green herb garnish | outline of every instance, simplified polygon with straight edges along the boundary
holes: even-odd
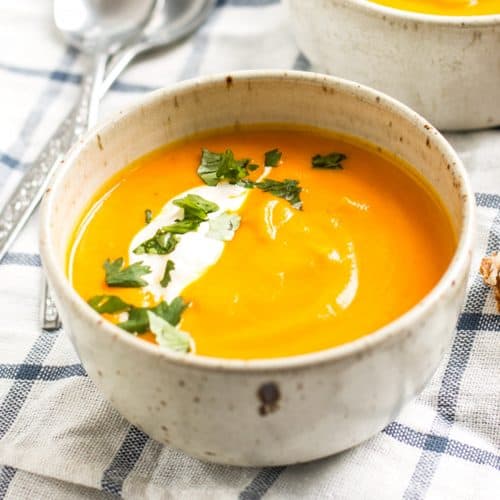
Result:
[[[136,254],[150,254],[165,255],[171,253],[175,248],[178,242],[178,238],[174,235],[170,233],[174,231],[165,231],[165,228],[160,228],[153,237],[145,241],[132,251]]]
[[[298,181],[287,179],[283,181],[276,181],[271,179],[267,179],[257,183],[245,178],[249,176],[249,170],[253,170],[259,167],[249,163],[249,159],[235,160],[233,152],[229,149],[222,153],[215,153],[203,148],[201,162],[198,168],[198,174],[205,183],[211,186],[217,185],[219,181],[226,180],[232,184],[237,184],[246,188],[252,188],[256,187],[264,191],[289,201],[294,208],[302,209],[302,203],[300,199],[300,193],[302,189],[299,185]],[[282,153],[276,148],[265,153],[265,162],[266,166],[276,166],[280,160]]]
[[[145,223],[148,224],[151,222],[152,218],[152,211],[150,209],[146,209],[145,212]]]
[[[216,211],[220,208],[217,204],[195,194],[188,194],[183,198],[177,199],[173,201],[173,204],[184,209],[184,219],[205,221],[208,214]]]
[[[249,159],[236,160],[232,151],[228,149],[223,153],[211,152],[204,148],[202,151],[201,161],[197,171],[200,178],[209,186],[216,186],[221,180],[225,180],[232,184],[236,183],[242,179],[248,176],[248,172],[250,161]]]
[[[347,158],[345,154],[340,153],[336,152],[333,152],[326,155],[322,155],[318,154],[312,157],[312,168],[331,169],[343,169],[342,161],[343,161]]]
[[[275,196],[282,198],[289,202],[293,207],[299,210],[302,210],[302,202],[300,198],[300,194],[302,190],[297,180],[287,179],[282,181],[278,181],[271,179],[266,179],[260,182],[253,182],[246,180],[242,182],[242,185],[249,188],[256,187]]]
[[[127,320],[116,325],[131,333],[144,333],[150,330],[148,312],[152,312],[175,327],[180,321],[182,313],[189,305],[183,301],[182,297],[176,297],[169,305],[167,302],[163,301],[151,308],[129,306],[130,308],[129,315]]]
[[[209,223],[209,229],[206,235],[211,238],[223,241],[228,241],[233,239],[235,232],[239,227],[241,219],[240,215],[225,212],[217,217],[210,220]]]
[[[156,340],[161,347],[178,352],[185,353],[189,351],[192,343],[192,339],[189,334],[180,330],[169,323],[159,316],[149,310],[147,313],[151,332],[155,334]]]
[[[265,155],[265,166],[272,167],[276,167],[279,162],[281,159],[282,153],[276,148],[274,149],[266,152]]]
[[[165,233],[178,234],[184,234],[192,231],[196,231],[203,220],[199,219],[185,219],[181,220],[178,220],[171,224],[163,227],[159,230]]]
[[[177,297],[169,304],[163,301],[156,306],[151,309],[151,311],[158,315],[175,327],[180,321],[183,311],[187,308],[189,304],[184,302],[183,297]]]
[[[142,265],[142,261],[133,264],[127,267],[123,267],[123,258],[119,258],[112,262],[108,259],[104,262],[105,276],[105,281],[108,286],[113,287],[139,287],[146,286],[148,283],[140,277],[151,272],[151,267]]]
[[[169,260],[168,260],[166,264],[163,276],[160,282],[160,285],[165,288],[170,283],[171,279],[171,274],[170,276],[171,271],[175,269],[175,265],[173,261]]]
[[[125,321],[117,324],[117,326],[131,333],[137,333],[139,334],[147,332],[149,329],[149,322],[147,314],[148,308],[141,308],[133,307],[129,312],[128,319]]]
[[[195,194],[189,194],[182,198],[176,199],[172,203],[184,210],[184,218],[164,227],[158,229],[154,236],[140,244],[133,252],[137,254],[152,254],[165,255],[172,252],[175,248],[179,240],[175,235],[180,234],[184,234],[191,231],[196,231],[201,223],[207,219],[208,214],[218,210],[219,206],[215,203]]]
[[[110,313],[110,314],[129,310],[131,306],[123,301],[120,297],[113,295],[98,295],[93,297],[88,300],[88,304],[96,311],[101,314],[104,313]]]

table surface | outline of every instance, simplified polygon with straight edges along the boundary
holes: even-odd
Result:
[[[477,271],[481,255],[500,247],[500,128],[483,131],[445,134],[466,165],[475,192],[478,208],[478,232],[468,294],[452,344],[435,375],[422,394],[405,407],[401,415],[377,436],[352,450],[310,464],[259,469],[227,467],[203,463],[157,443],[128,423],[95,391],[63,331],[52,333],[40,332],[38,311],[42,273],[37,242],[37,214],[0,264],[0,498],[105,498],[116,494],[129,498],[295,498],[417,498],[490,499],[500,492],[500,341],[500,318],[496,311],[493,296],[482,283]],[[77,98],[85,57],[64,46],[52,27],[50,0],[3,0],[0,10],[0,206]],[[106,96],[101,107],[101,119],[139,99],[147,91],[200,75],[247,69],[276,68],[310,70],[309,65],[295,45],[284,9],[276,0],[218,0],[217,7],[203,28],[190,38],[168,50],[155,53],[134,63]]]

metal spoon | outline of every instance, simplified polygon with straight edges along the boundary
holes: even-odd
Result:
[[[83,0],[54,0],[54,21],[57,28],[69,44],[79,49],[92,58],[91,67],[82,83],[82,91],[80,106],[84,109],[86,119],[85,128],[89,128],[97,122],[99,97],[99,89],[102,83],[107,62],[109,57],[131,39],[139,35],[149,19],[155,4],[154,0]]]
[[[182,2],[169,0],[163,0],[161,6],[151,18],[137,42],[126,47],[118,54],[112,60],[101,90],[104,94],[128,64],[137,56],[142,53],[172,44],[185,37],[194,31],[204,22],[215,6],[216,0],[183,0]]]
[[[67,43],[87,54],[91,59],[91,64],[82,82],[82,91],[73,127],[71,143],[97,122],[100,91],[109,57],[125,44],[138,36],[151,16],[156,0],[54,0],[53,8],[54,20],[56,27]],[[42,314],[42,327],[49,330],[58,329],[61,325],[58,313],[45,281],[43,289]]]
[[[214,8],[216,0],[184,0],[183,2],[158,0],[152,14],[140,37],[117,53],[113,58],[105,80],[97,91],[101,98],[134,57],[145,52],[170,45],[187,36],[195,30],[203,23]],[[76,107],[67,117],[56,133],[44,149],[41,156],[55,148],[63,150],[68,149],[72,141],[61,144],[60,136],[66,134],[69,125],[74,124],[75,128],[83,129],[84,124],[81,115]],[[42,296],[42,327],[47,330],[54,330],[60,327],[60,321],[55,304],[45,283]],[[0,233],[0,260],[2,257],[2,239]],[[100,100],[96,97],[95,108]],[[0,213],[0,232],[1,230],[1,217]]]

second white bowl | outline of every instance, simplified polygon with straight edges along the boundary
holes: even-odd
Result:
[[[398,99],[413,108],[440,129],[451,130],[482,128],[500,125],[500,15],[471,16],[463,17],[429,15],[388,8],[366,0],[284,0],[289,9],[292,25],[299,47],[310,60],[316,70],[369,85]]]

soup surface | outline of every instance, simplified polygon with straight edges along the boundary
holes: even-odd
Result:
[[[452,16],[467,16],[496,14],[500,13],[500,0],[369,0],[375,3],[398,9],[423,13]]]
[[[334,136],[318,130],[276,125],[262,125],[197,135],[152,152],[117,174],[97,193],[77,229],[68,256],[68,274],[77,292],[105,317],[147,340],[160,342],[179,331],[187,332],[192,353],[227,358],[254,359],[301,354],[339,345],[369,333],[395,319],[420,301],[440,279],[451,259],[457,242],[447,214],[430,187],[394,158],[352,138]],[[165,301],[162,308],[153,310],[176,327],[154,322],[146,309]],[[236,173],[241,178],[236,185],[226,182]],[[130,274],[134,274],[144,283],[129,283]],[[178,297],[189,305],[182,311]],[[127,271],[123,274],[123,266],[135,266]]]

